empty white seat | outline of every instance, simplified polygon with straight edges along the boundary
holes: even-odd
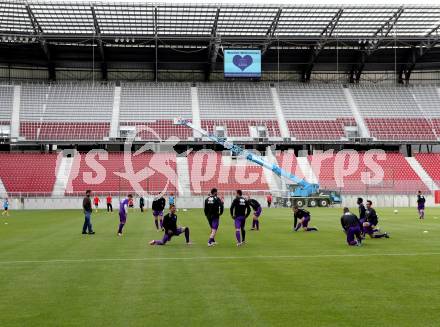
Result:
[[[10,121],[11,117],[13,102],[13,86],[9,85],[0,85],[0,121]]]
[[[254,120],[263,119],[276,119],[276,115],[273,103],[269,84],[261,83],[262,84],[232,82],[230,83],[204,83],[198,84],[198,95],[200,111],[200,117],[207,120],[212,119],[216,120],[221,119],[250,119]]]
[[[121,88],[120,117],[120,122],[130,122],[152,120],[169,120],[178,117],[187,118],[191,118],[192,114],[191,103],[191,87],[189,83],[173,83],[162,82],[158,83],[122,83]]]

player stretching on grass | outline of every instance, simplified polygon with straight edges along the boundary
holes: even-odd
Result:
[[[3,209],[2,216],[7,215],[5,216],[9,216],[9,202],[8,198],[5,198],[4,202],[3,203]]]
[[[237,189],[236,194],[236,198],[232,202],[230,209],[230,213],[234,221],[236,231],[235,234],[236,234],[237,246],[241,246],[241,245],[245,244],[245,238],[246,234],[245,227],[246,218],[250,215],[251,210],[248,202],[242,195],[242,191]]]
[[[130,193],[125,199],[120,202],[119,211],[120,224],[119,224],[117,236],[122,236],[122,232],[124,227],[126,223],[128,212],[129,204],[131,200],[132,202],[133,197]]]
[[[254,230],[259,231],[259,217],[260,217],[262,212],[262,208],[260,204],[257,200],[250,198],[250,196],[247,196],[247,200],[250,206],[254,211],[253,216],[252,226],[251,230]]]
[[[293,206],[294,218],[294,230],[295,232],[299,230],[302,227],[304,231],[308,232],[313,231],[317,231],[319,230],[315,227],[308,227],[308,225],[311,219],[311,215],[309,211],[302,209],[298,209],[300,208],[296,205]],[[296,222],[299,221],[298,223]]]
[[[418,212],[419,214],[419,219],[424,219],[424,215],[425,205],[426,200],[424,196],[423,196],[421,191],[419,189],[417,197]]]
[[[342,226],[347,236],[347,241],[348,245],[353,246],[361,246],[362,238],[361,231],[360,222],[356,215],[352,214],[347,207],[343,207],[343,214],[340,220]]]
[[[213,246],[217,244],[215,238],[219,225],[219,220],[221,215],[223,214],[224,208],[223,202],[217,197],[217,189],[213,188],[210,193],[210,194],[206,199],[204,205],[204,212],[209,224],[211,229],[211,233],[208,242],[208,246]]]
[[[161,195],[159,197],[154,200],[152,204],[153,216],[155,220],[155,224],[157,231],[161,230],[163,231],[164,230],[163,225],[163,211],[165,207],[166,203],[166,202],[165,198]],[[158,222],[159,218],[160,216],[160,221]],[[160,230],[159,227],[159,223],[160,222]]]
[[[386,232],[384,233],[376,233],[380,230],[376,228],[376,227],[378,223],[378,217],[374,208],[372,208],[372,202],[373,201],[369,200],[366,203],[366,222],[363,223],[363,228],[364,234],[368,234],[371,238],[389,238],[389,236]]]
[[[148,243],[151,245],[164,245],[171,240],[172,236],[178,236],[184,232],[186,243],[187,245],[191,245],[190,238],[190,232],[188,227],[177,227],[177,220],[176,209],[175,205],[170,205],[170,212],[164,217],[163,221],[163,225],[165,232],[162,240],[153,240]]]

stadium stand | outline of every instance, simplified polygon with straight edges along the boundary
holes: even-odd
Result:
[[[22,84],[20,115],[20,135],[30,140],[101,140],[108,137],[112,112],[114,85],[89,84],[85,83],[69,83],[65,84]]]
[[[300,178],[305,178],[304,174],[300,168],[297,161],[297,158],[293,152],[277,152],[275,156],[277,162],[280,167],[289,172],[299,177]]]
[[[131,173],[124,170],[124,152],[112,152],[107,154],[107,159],[99,156],[97,151],[94,155],[87,158],[87,154],[83,153],[76,156],[73,165],[68,185],[67,195],[72,195],[78,193],[82,193],[88,189],[92,189],[98,193],[126,192],[137,191],[127,178],[134,180],[138,180],[142,189],[145,193],[152,194],[163,191],[172,192],[177,193],[177,186],[176,157],[174,153],[143,153],[136,155],[132,155],[127,159],[131,162],[135,176],[123,176],[124,173]],[[137,175],[141,170],[145,171],[145,174]],[[94,165],[91,160],[96,160],[97,165]],[[99,175],[104,172],[106,175]]]
[[[271,95],[269,84],[231,83],[217,83],[207,84],[203,83],[198,85],[198,98],[199,102],[201,123],[202,127],[213,133],[215,132],[215,126],[224,126],[227,137],[258,137],[251,133],[249,126],[262,126],[266,128],[267,133],[267,137],[280,137],[280,133]]]
[[[388,87],[366,86],[352,87],[352,94],[360,111],[364,117],[372,137],[375,137],[380,140],[389,140],[393,141],[404,140],[436,140],[437,138],[432,126],[427,118],[420,108],[415,99],[406,87]]]
[[[0,173],[0,177],[8,193],[22,193],[26,196],[50,196],[54,186],[56,177],[56,168],[57,154],[27,153],[9,153],[1,152],[0,157],[1,166]]]
[[[345,135],[344,128],[346,121],[348,125],[355,125],[351,110],[345,98],[342,87],[338,85],[305,85],[288,83],[286,84],[278,84],[277,89],[281,106],[284,112],[290,133],[299,140],[339,140]]]
[[[179,117],[189,119],[192,117],[190,84],[186,83],[164,83],[121,83],[121,90],[120,115],[120,126],[135,126],[140,131],[138,136],[143,140],[157,140],[157,136],[153,133],[149,132],[146,128],[154,129],[160,138],[165,139],[175,135],[181,139],[187,139],[192,136],[192,132],[184,127],[173,125],[173,119]]]
[[[20,115],[20,136],[28,140],[104,140],[109,137],[113,106],[115,84],[104,84],[77,83],[21,84]],[[350,87],[354,100],[370,131],[371,136],[381,141],[436,141],[440,136],[440,96],[438,87],[429,86],[403,87],[356,86]],[[266,138],[279,139],[281,135],[269,83],[200,83],[197,87],[201,127],[215,134],[218,127],[222,127],[226,136],[239,139]],[[166,139],[175,136],[182,140],[192,139],[193,132],[185,127],[172,125],[175,117],[193,119],[191,87],[189,83],[162,82],[158,83],[135,83],[123,82],[121,86],[119,122],[119,129],[134,126],[140,140]],[[280,103],[290,134],[300,141],[337,141],[346,139],[345,126],[357,126],[341,85],[278,83],[276,87]],[[0,124],[8,125],[11,118],[13,98],[13,86],[5,85],[0,87]]]
[[[212,187],[216,187],[224,191],[234,191],[238,189],[243,189],[255,191],[264,191],[269,189],[263,173],[262,167],[241,162],[238,164],[232,162],[226,165],[222,158],[222,154],[218,152],[198,152],[196,153],[190,153],[188,157],[189,170],[190,176],[191,190],[193,194],[207,194]]]
[[[338,165],[337,155],[329,156],[325,153],[309,156],[309,161],[314,172],[317,177],[322,188],[333,189],[339,189],[346,194],[401,194],[414,193],[418,190],[427,191],[427,187],[416,173],[407,162],[402,154],[398,153],[388,152],[385,160],[374,159],[383,170],[384,174],[383,179],[380,183],[376,183],[374,173],[365,163],[365,154],[360,152],[357,169],[343,178],[339,173],[343,168],[349,170],[350,164],[356,164],[356,159],[351,159],[348,154]]]
[[[416,160],[417,160],[428,174],[433,180],[436,184],[440,186],[440,154],[436,153],[420,153],[415,155]]]
[[[11,117],[13,101],[13,87],[9,85],[0,85],[0,124],[9,124]]]

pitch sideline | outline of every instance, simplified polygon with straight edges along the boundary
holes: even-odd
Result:
[[[40,260],[28,260],[6,261],[0,261],[0,265],[15,264],[24,264],[67,263],[79,263],[102,262],[115,262],[156,261],[167,260],[171,261],[200,260],[250,260],[254,259],[258,260],[275,259],[297,259],[330,258],[361,257],[396,257],[403,256],[401,257],[424,256],[436,256],[440,255],[440,252],[427,252],[425,253],[392,253],[370,254],[334,254],[312,255],[292,255],[270,256],[220,256],[182,257],[172,257],[128,258],[103,258],[81,259],[62,259]]]

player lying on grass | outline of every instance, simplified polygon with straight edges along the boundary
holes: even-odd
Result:
[[[130,193],[127,197],[120,202],[119,211],[120,224],[119,224],[117,236],[122,236],[122,232],[124,227],[125,226],[128,214],[129,203],[133,200],[133,197]]]
[[[254,211],[253,216],[252,226],[251,230],[254,230],[259,231],[259,217],[260,217],[262,212],[262,208],[258,201],[254,199],[250,198],[250,196],[247,196],[247,200],[250,206]]]
[[[159,216],[160,218],[160,230],[164,231],[163,224],[163,211],[165,207],[166,203],[166,202],[165,198],[161,195],[153,201],[152,205],[153,215],[155,221],[155,225],[158,232],[159,230]]]
[[[163,222],[163,227],[165,232],[162,240],[153,240],[148,243],[151,245],[164,245],[171,240],[172,236],[178,236],[183,233],[184,233],[187,246],[191,244],[190,239],[190,232],[188,227],[177,227],[177,220],[176,209],[175,205],[170,205],[170,212],[164,217]]]
[[[236,232],[235,233],[237,242],[237,246],[241,246],[241,245],[245,244],[245,239],[246,235],[245,226],[246,219],[250,214],[251,210],[248,202],[242,195],[242,191],[237,189],[235,199],[233,200],[230,208],[230,212],[231,216],[234,220],[235,228]]]
[[[389,236],[386,232],[384,233],[379,233],[379,229],[377,229],[378,221],[378,217],[375,210],[372,206],[372,202],[373,201],[369,200],[366,203],[366,220],[363,224],[363,230],[364,234],[368,234],[371,238],[389,238]]]
[[[341,225],[345,232],[347,237],[347,241],[348,245],[353,246],[360,246],[362,241],[361,228],[360,222],[356,215],[350,212],[348,208],[344,206],[343,210],[343,214],[340,219]]]
[[[423,196],[421,191],[419,189],[417,196],[417,203],[418,207],[419,219],[424,219],[424,217],[425,211],[424,213],[425,208],[425,204],[426,200],[424,196]]]
[[[221,215],[223,214],[224,208],[223,202],[217,197],[217,189],[213,188],[210,193],[210,194],[206,199],[204,205],[204,213],[208,221],[209,225],[211,229],[211,233],[208,242],[208,246],[212,246],[216,245],[215,237],[219,226],[219,220]]]
[[[295,232],[299,230],[302,227],[304,231],[308,232],[311,231],[317,231],[319,230],[315,227],[308,227],[308,225],[311,219],[311,215],[309,211],[302,209],[301,209],[296,205],[293,206],[294,218],[294,230]]]

